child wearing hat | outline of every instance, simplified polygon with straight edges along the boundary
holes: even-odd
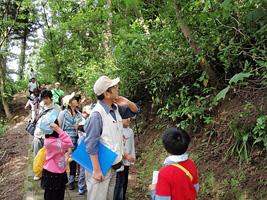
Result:
[[[188,154],[186,152],[190,142],[190,138],[186,131],[179,128],[168,128],[164,133],[162,139],[164,147],[170,156],[165,159],[164,164],[165,166],[159,171],[158,180],[157,184],[150,185],[151,194],[152,200],[195,200],[199,189],[198,174],[196,167],[193,161],[188,158]]]
[[[66,172],[66,163],[64,155],[68,148],[71,148],[73,145],[70,136],[61,129],[59,127],[56,119],[54,123],[47,122],[46,128],[44,125],[45,135],[44,145],[46,148],[46,159],[44,164],[42,177],[41,182],[41,187],[45,190],[44,195],[44,200],[64,200],[64,196],[66,187],[68,180]],[[51,115],[50,119],[54,117]]]

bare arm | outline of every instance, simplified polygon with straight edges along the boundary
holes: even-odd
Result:
[[[94,154],[96,155],[90,155],[91,161],[92,161],[93,169],[93,178],[97,180],[98,181],[100,181],[104,180],[104,176],[103,175],[100,167],[98,158],[98,154]]]

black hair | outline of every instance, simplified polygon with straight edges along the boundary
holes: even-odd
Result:
[[[70,102],[74,101],[75,99],[78,103],[79,101],[75,95],[74,97],[72,97],[69,101],[69,103],[67,107],[70,111],[72,115],[76,114],[74,113],[73,112],[69,104],[70,104]],[[76,112],[75,110],[74,112]]]
[[[104,94],[100,94],[102,95],[98,95],[97,98],[99,100],[103,100],[104,98]]]
[[[82,95],[78,94],[74,96],[74,100],[75,99],[79,102],[81,100],[81,96]]]
[[[51,99],[52,99],[53,95],[51,91],[49,90],[43,90],[41,93],[41,99],[43,99],[47,97]]]
[[[104,93],[102,94],[97,96],[98,101],[99,100],[103,100],[104,98]],[[113,92],[111,90],[114,86],[110,87],[106,90],[106,91],[110,93]]]
[[[175,127],[167,129],[166,129],[163,135],[162,139],[164,147],[168,153],[172,154],[173,155],[179,155],[184,154],[187,150],[188,147],[191,140],[189,136],[186,131],[180,128],[173,128]]]
[[[59,134],[55,131],[53,130],[52,134],[46,134],[45,137],[46,138],[52,137],[57,138],[59,137]],[[58,125],[59,125],[57,118],[54,123]]]

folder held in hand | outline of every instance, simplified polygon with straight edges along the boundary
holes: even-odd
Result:
[[[98,157],[101,170],[104,176],[105,176],[108,171],[111,167],[114,161],[117,157],[117,155],[116,153],[112,151],[104,145],[100,143],[99,142],[98,149]],[[92,173],[93,169],[92,163],[89,155],[86,150],[86,146],[83,140],[81,142],[76,149],[72,154],[72,159],[74,160],[88,171],[91,173]]]

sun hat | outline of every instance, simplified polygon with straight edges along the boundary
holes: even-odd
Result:
[[[72,94],[64,96],[62,100],[62,102],[63,106],[67,107],[69,105],[69,101],[75,96],[75,92],[72,92]]]
[[[44,133],[45,135],[49,135],[53,133],[53,131],[51,127],[50,128],[50,124],[54,123],[58,117],[59,113],[59,111],[55,109],[52,109],[54,110],[50,111],[45,115],[41,118],[40,124],[40,128]]]
[[[94,93],[98,96],[104,93],[107,89],[116,85],[120,82],[120,78],[113,79],[113,80],[106,76],[102,76],[95,82],[94,87]]]

